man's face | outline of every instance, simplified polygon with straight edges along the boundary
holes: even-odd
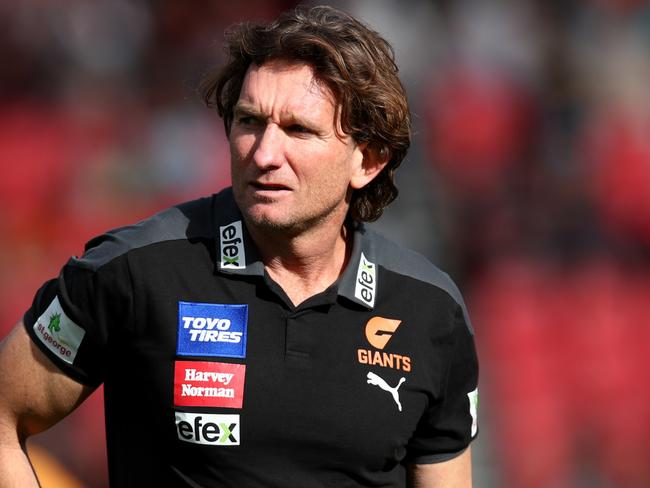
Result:
[[[328,88],[314,78],[312,67],[307,65],[274,61],[261,66],[251,65],[245,77],[238,102],[235,108],[230,138],[233,190],[238,205],[250,225],[289,232],[299,232],[316,225],[343,218],[347,212],[352,182],[362,166],[363,150],[348,136],[341,136],[335,116],[334,97]]]

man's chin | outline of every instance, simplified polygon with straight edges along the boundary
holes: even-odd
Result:
[[[296,226],[296,222],[286,216],[279,216],[273,215],[268,212],[256,211],[252,208],[247,211],[243,211],[248,225],[263,230],[288,232]]]

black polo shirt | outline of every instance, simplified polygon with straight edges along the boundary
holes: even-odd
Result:
[[[173,207],[135,225],[116,229],[89,242],[83,257],[70,259],[57,279],[45,283],[25,316],[25,327],[36,344],[69,376],[90,386],[104,383],[109,474],[112,486],[308,487],[403,486],[405,464],[442,462],[461,453],[476,434],[477,362],[472,332],[462,298],[449,277],[420,256],[390,242],[361,225],[356,226],[351,261],[338,282],[295,308],[281,288],[267,275],[229,189],[213,196]]]

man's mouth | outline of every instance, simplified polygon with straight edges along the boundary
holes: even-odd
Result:
[[[291,190],[288,186],[276,183],[269,183],[255,182],[250,183],[256,190],[267,191],[274,191]]]

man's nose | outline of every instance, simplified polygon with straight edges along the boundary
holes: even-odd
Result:
[[[268,170],[278,167],[282,165],[284,155],[283,146],[283,131],[276,124],[268,123],[258,137],[257,144],[253,156],[254,163],[262,170]]]

